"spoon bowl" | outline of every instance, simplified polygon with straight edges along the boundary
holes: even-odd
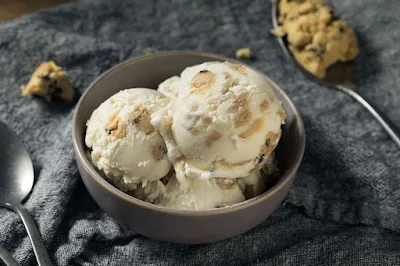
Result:
[[[320,79],[315,76],[306,70],[302,65],[298,63],[289,49],[289,44],[286,37],[277,36],[277,39],[282,50],[285,56],[296,65],[307,78],[326,87],[334,88],[346,93],[362,105],[376,120],[388,134],[400,149],[400,136],[395,132],[393,127],[379,114],[375,108],[371,105],[361,96],[355,91],[355,87],[352,81],[352,72],[354,61],[342,62],[338,62],[328,68],[324,79]],[[273,26],[276,30],[279,26],[279,0],[274,0],[272,3],[272,18]]]
[[[289,45],[286,37],[276,37],[282,50],[287,58],[294,62],[303,74],[309,79],[313,81],[322,85],[331,87],[344,86],[352,86],[352,72],[353,66],[355,61],[342,62],[338,62],[328,68],[324,79],[320,79],[315,76],[305,69],[302,65],[298,63],[288,47]],[[279,4],[279,0],[273,1],[272,10],[272,17],[273,25],[275,29],[279,27],[279,21],[278,23],[279,14],[279,10],[278,6]]]
[[[5,207],[14,211],[20,216],[31,240],[34,252],[39,266],[43,266],[52,265],[52,264],[46,251],[39,232],[32,217],[27,210],[21,203],[29,194],[32,189],[34,181],[34,176],[33,165],[29,155],[23,144],[18,137],[8,126],[1,122],[0,123],[0,180],[1,184],[0,189],[0,207]]]
[[[8,127],[4,124],[0,122],[0,169],[3,169],[0,173],[0,178],[2,185],[0,188],[0,204],[10,203],[8,204],[16,203],[20,203],[30,192],[33,186],[34,180],[34,174],[32,162],[29,155],[24,146],[18,139],[17,135]]]

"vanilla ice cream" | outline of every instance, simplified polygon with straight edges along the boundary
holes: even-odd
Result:
[[[234,180],[230,179],[214,178],[202,180],[202,179],[188,177],[182,181],[179,181],[174,175],[167,184],[165,193],[156,204],[167,207],[178,209],[203,210],[227,206],[244,201],[245,197],[239,187]]]
[[[171,175],[171,177],[166,184],[165,188],[159,188],[164,192],[154,204],[177,209],[203,210],[227,206],[242,202],[247,199],[252,198],[266,191],[268,185],[273,185],[270,181],[275,181],[278,171],[277,164],[275,160],[274,153],[272,153],[261,167],[254,170],[247,176],[243,178],[215,178],[203,179],[187,177],[180,182],[175,175]]]
[[[181,182],[187,178],[201,179],[205,180],[211,178],[241,178],[249,176],[251,172],[264,162],[275,148],[280,138],[281,128],[286,115],[269,84],[262,75],[244,66],[227,62],[208,62],[195,66],[186,68],[179,77],[174,77],[167,80],[159,86],[159,91],[172,99],[171,103],[153,114],[151,123],[160,133],[166,142],[169,160],[174,163],[177,179]]]
[[[286,115],[269,84],[262,75],[244,66],[227,62],[209,62],[187,68],[178,76],[171,77],[159,85],[158,90],[140,88],[123,90],[109,98],[94,111],[88,122],[85,140],[89,156],[95,167],[104,172],[107,179],[121,190],[139,199],[162,206],[178,209],[203,210],[232,205],[261,194],[276,180],[277,166],[273,152],[280,138],[281,128]]]
[[[128,192],[136,189],[136,194],[141,198],[148,201],[154,201],[163,191],[164,184],[159,180],[171,170],[171,164],[168,159],[166,146],[162,137],[155,129],[150,122],[151,114],[166,106],[171,101],[158,91],[144,88],[136,88],[123,90],[114,95],[101,104],[92,114],[88,122],[85,140],[87,146],[90,150],[90,159],[97,168],[103,171],[109,180],[122,191]]]
[[[162,92],[163,94],[172,100],[175,100],[178,96],[179,92],[179,88],[183,86],[180,84],[181,80],[181,78],[177,76],[172,76],[174,77],[169,78],[161,83],[158,87],[158,91]]]

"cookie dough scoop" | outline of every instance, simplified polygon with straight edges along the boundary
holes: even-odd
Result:
[[[348,94],[349,95],[358,102],[378,121],[400,149],[400,139],[399,134],[395,132],[392,126],[378,113],[374,107],[369,104],[366,100],[355,91],[355,87],[351,80],[353,64],[355,60],[345,61],[340,60],[334,64],[334,62],[328,67],[323,75],[312,74],[311,68],[302,65],[298,62],[302,62],[296,55],[296,51],[290,49],[293,45],[293,40],[291,41],[289,36],[290,32],[284,32],[282,25],[283,18],[288,16],[281,16],[281,7],[288,11],[289,5],[293,5],[297,3],[290,3],[286,0],[278,0],[272,2],[272,17],[274,28],[273,32],[276,36],[282,50],[288,59],[294,63],[309,79],[331,88],[337,89]],[[306,1],[296,8],[295,10],[315,10],[311,12],[317,13],[318,11],[315,6],[310,9],[313,1]],[[320,4],[321,8],[326,8],[327,4]],[[316,36],[308,36],[312,39]],[[319,73],[317,71],[313,73]]]

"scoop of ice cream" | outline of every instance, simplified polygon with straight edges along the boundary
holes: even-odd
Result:
[[[203,180],[196,178],[187,178],[180,182],[174,175],[166,185],[166,191],[157,204],[163,206],[176,209],[203,210],[226,206],[241,202],[245,200],[244,196],[238,185],[231,179],[214,178]]]
[[[187,68],[177,77],[167,80],[159,86],[159,91],[172,99],[169,105],[153,114],[151,123],[158,129],[165,140],[167,145],[169,158],[173,162],[178,179],[182,181],[185,177],[205,179],[213,177],[230,178],[246,177],[260,164],[267,158],[277,145],[281,134],[281,125],[284,121],[286,115],[269,84],[262,75],[244,66],[227,62],[209,62]]]
[[[150,122],[151,114],[168,104],[170,100],[155,90],[139,88],[135,89],[129,89],[121,91],[111,97],[104,102],[93,112],[91,117],[87,124],[87,129],[85,139],[86,145],[90,150],[90,157],[93,163],[98,169],[102,170],[110,181],[119,188],[124,191],[129,191],[138,187],[138,183],[142,187],[146,186],[147,182],[157,181],[169,172],[171,165],[167,157],[167,151],[165,143],[162,137],[154,128]]]
[[[180,82],[181,81],[180,77],[177,76],[173,76],[162,82],[158,87],[158,91],[165,95],[167,97],[173,100],[177,98],[179,93],[179,88],[181,87]]]

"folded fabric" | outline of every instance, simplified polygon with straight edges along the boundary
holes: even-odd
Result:
[[[60,6],[0,24],[0,120],[12,127],[21,138],[33,159],[36,181],[32,193],[25,204],[34,217],[53,261],[58,265],[219,265],[223,264],[246,265],[400,265],[400,164],[400,151],[375,120],[355,101],[338,91],[322,87],[306,79],[291,63],[286,61],[273,35],[268,32],[271,28],[271,3],[267,1],[196,1],[184,0],[162,1],[86,0]],[[72,152],[71,126],[74,104],[47,103],[41,99],[21,96],[20,86],[28,81],[30,74],[42,61],[53,60],[64,68],[79,93],[83,93],[89,84],[105,70],[126,59],[158,51],[177,50],[199,50],[233,57],[236,49],[250,46],[255,59],[246,62],[269,76],[288,93],[303,116],[307,135],[305,156],[297,177],[283,206],[262,224],[249,232],[225,241],[207,245],[187,246],[162,243],[142,237],[118,224],[96,205],[82,184]],[[400,6],[397,0],[378,1],[374,0],[356,1],[332,1],[341,17],[357,30],[361,52],[355,68],[355,83],[359,92],[396,125],[400,125],[400,16]],[[0,208],[0,244],[4,246],[24,265],[36,265],[30,242],[22,225],[15,213]]]

